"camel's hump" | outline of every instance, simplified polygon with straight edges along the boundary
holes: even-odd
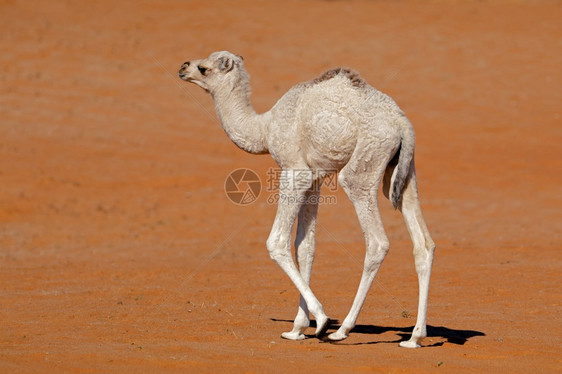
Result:
[[[355,87],[365,87],[366,83],[357,72],[351,69],[347,68],[338,67],[329,70],[324,73],[310,82],[313,84],[317,84],[331,79],[339,75],[345,76],[351,83]]]

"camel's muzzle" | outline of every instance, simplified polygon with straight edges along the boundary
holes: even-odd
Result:
[[[188,68],[190,65],[190,61],[183,63],[179,70],[178,74],[179,78],[186,81],[189,79]]]

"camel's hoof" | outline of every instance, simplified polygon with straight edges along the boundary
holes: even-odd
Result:
[[[305,335],[304,334],[299,332],[295,332],[291,331],[292,332],[285,332],[281,334],[281,337],[284,339],[291,340],[295,340],[295,341],[299,340],[303,340],[305,339]]]
[[[420,348],[421,346],[415,342],[411,341],[403,341],[399,343],[400,348],[401,347],[408,348]]]
[[[328,339],[331,341],[340,341],[345,339],[349,336],[345,334],[338,331],[336,331],[328,336]]]
[[[318,337],[322,337],[326,332],[329,326],[330,319],[326,316],[323,317],[316,320],[317,327],[315,332],[315,336]]]

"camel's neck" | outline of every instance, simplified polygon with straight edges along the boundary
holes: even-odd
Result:
[[[233,91],[225,93],[217,93],[213,95],[218,116],[223,128],[229,137],[238,147],[247,152],[254,154],[263,154],[268,153],[266,141],[266,115],[258,115],[254,110],[251,105],[249,97],[249,87],[236,87]]]

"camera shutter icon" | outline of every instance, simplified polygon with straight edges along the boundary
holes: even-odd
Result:
[[[259,196],[261,192],[261,182],[258,175],[254,171],[245,168],[241,168],[230,173],[226,179],[224,188],[227,196],[233,203],[240,205],[247,205],[253,203]]]

